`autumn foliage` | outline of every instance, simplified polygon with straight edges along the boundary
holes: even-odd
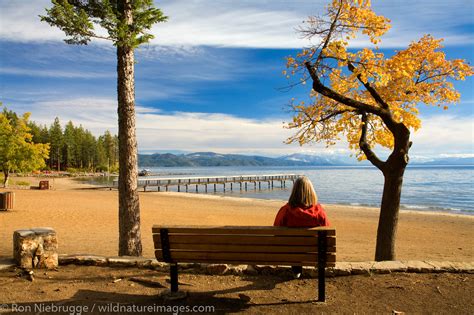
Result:
[[[301,51],[295,58],[287,57],[287,75],[301,75],[301,83],[310,79],[311,72],[301,72],[309,62],[315,75],[322,81],[328,82],[327,86],[335,92],[360,103],[365,106],[350,106],[311,90],[311,104],[301,102],[292,106],[296,114],[288,127],[300,129],[288,142],[296,141],[302,144],[313,141],[324,141],[330,145],[335,143],[342,135],[346,137],[351,149],[356,150],[360,158],[365,157],[359,146],[362,122],[361,110],[367,111],[367,141],[370,146],[380,145],[387,148],[394,148],[394,137],[377,112],[386,105],[394,121],[402,123],[407,127],[415,131],[421,127],[418,107],[420,103],[448,108],[447,104],[457,102],[460,96],[453,86],[453,80],[461,80],[473,74],[473,69],[463,59],[447,60],[442,48],[442,39],[436,39],[429,35],[424,36],[416,42],[411,43],[407,49],[399,51],[389,58],[382,53],[376,45],[381,41],[380,37],[390,29],[390,19],[377,15],[370,9],[370,0],[334,0],[328,7],[327,16],[310,18],[302,32],[306,37],[317,37],[321,39],[319,45]],[[354,52],[348,50],[350,40],[365,34],[374,46]],[[371,92],[371,88],[376,91],[377,96]]]

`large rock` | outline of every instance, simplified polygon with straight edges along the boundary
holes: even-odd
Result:
[[[13,233],[13,255],[15,263],[20,267],[28,269],[35,268],[42,268],[53,269],[58,267],[58,244],[55,230],[51,228],[31,228],[33,229],[18,230]]]

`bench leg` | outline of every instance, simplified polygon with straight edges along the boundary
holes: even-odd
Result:
[[[319,231],[318,234],[318,302],[325,302],[325,271],[326,267],[327,243],[327,233],[324,231]]]
[[[318,266],[318,301],[321,302],[325,302],[325,268],[321,266]]]
[[[170,266],[170,278],[171,288],[171,292],[177,292],[178,290],[178,264],[176,263],[172,263]]]

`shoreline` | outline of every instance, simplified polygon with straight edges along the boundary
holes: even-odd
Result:
[[[38,186],[39,180],[49,180],[53,190],[85,189],[83,188],[102,190],[118,190],[113,186],[105,185],[99,182],[104,176],[94,176],[90,174],[75,176],[55,176],[51,175],[45,176],[11,176],[11,183],[15,178],[28,180],[34,184],[31,186]],[[245,196],[246,192],[240,192],[240,196],[236,195],[236,192],[225,193],[220,191],[216,193],[210,192],[207,193],[203,192],[196,193],[192,191],[188,192],[179,192],[171,190],[169,191],[149,191],[146,193],[166,193],[171,194],[175,193],[182,197],[197,197],[206,196],[210,197],[249,200],[260,200],[272,202],[285,202],[287,199],[266,198],[260,197],[256,194],[249,191],[248,193],[254,197]],[[463,208],[445,208],[436,206],[410,205],[402,205],[400,207],[400,212],[407,213],[411,212],[461,216],[474,217],[474,211]],[[344,203],[340,203],[322,202],[323,205],[329,205],[359,208],[369,208],[379,211],[380,207],[374,204]],[[15,189],[28,190],[28,187],[15,186],[7,189]],[[91,183],[90,180],[95,178],[100,180],[95,183]],[[142,192],[142,188],[138,188],[138,192]],[[58,185],[55,185],[56,181],[58,181]],[[264,191],[261,195],[265,195]]]
[[[53,190],[6,189],[16,192],[14,210],[0,212],[0,257],[12,257],[12,235],[15,230],[36,227],[51,227],[56,230],[59,242],[59,254],[84,254],[104,256],[116,256],[118,247],[118,190],[98,189],[92,185],[84,184],[73,180],[60,178],[54,181]],[[154,257],[151,227],[155,225],[234,225],[247,226],[251,225],[272,226],[277,212],[285,202],[281,200],[272,200],[189,193],[167,192],[140,192],[141,231],[144,257]],[[398,234],[396,244],[397,260],[470,261],[474,261],[474,216],[426,211],[411,211],[401,210],[399,216]],[[332,204],[323,204],[331,223],[337,230],[338,254],[337,261],[373,261],[379,214],[378,208]]]

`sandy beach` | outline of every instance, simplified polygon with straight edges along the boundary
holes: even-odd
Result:
[[[15,206],[13,210],[0,212],[0,257],[12,257],[12,236],[14,230],[35,227],[53,227],[57,232],[61,254],[89,254],[113,256],[118,252],[118,194],[116,190],[97,189],[90,185],[80,183],[68,178],[57,178],[51,181],[53,188],[46,191],[10,188],[6,190],[15,192]],[[151,235],[151,228],[153,224],[214,225],[272,225],[276,213],[282,205],[282,201],[224,197],[212,195],[163,192],[140,192],[143,249],[144,257],[153,257],[153,245]],[[397,243],[397,260],[432,260],[473,261],[474,253],[474,217],[441,213],[415,212],[401,211],[400,216]],[[332,224],[337,229],[338,261],[362,261],[373,260],[378,216],[378,209],[324,204],[325,208]],[[33,184],[39,179],[27,179]]]

